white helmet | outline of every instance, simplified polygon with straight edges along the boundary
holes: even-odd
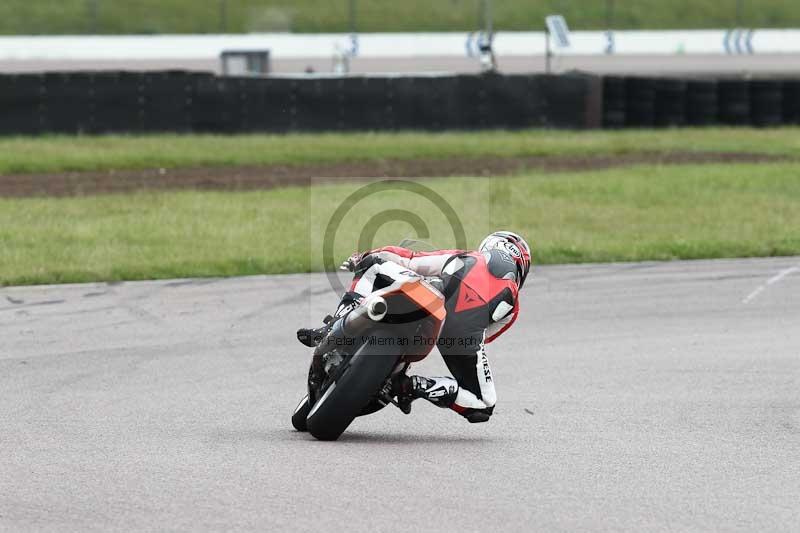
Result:
[[[479,247],[479,252],[487,252],[494,249],[500,249],[508,253],[514,260],[517,266],[517,271],[518,287],[521,288],[529,272],[531,263],[531,253],[530,248],[526,241],[518,234],[508,231],[496,231],[485,238],[481,243]]]

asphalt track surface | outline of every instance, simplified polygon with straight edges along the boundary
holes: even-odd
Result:
[[[796,531],[800,514],[800,257],[789,258],[545,267],[538,269],[522,294],[522,315],[510,332],[488,348],[500,397],[495,416],[486,424],[470,425],[454,413],[417,402],[410,417],[392,408],[356,421],[338,443],[324,443],[291,429],[289,415],[302,393],[308,354],[292,337],[297,326],[315,322],[336,302],[323,275],[303,275],[0,289],[0,530],[111,530],[518,531],[522,530],[737,531]],[[437,355],[418,367],[431,375],[444,369]]]
[[[797,74],[799,58],[797,54],[725,55],[721,54],[663,55],[575,55],[554,57],[551,65],[554,73],[579,70],[601,74],[647,74],[680,75],[684,74],[701,76],[753,74]],[[165,70],[174,69],[221,72],[221,64],[218,58],[198,59],[166,59],[160,60],[98,60],[88,61],[46,60],[16,60],[0,59],[0,73],[91,70]],[[411,73],[419,72],[438,73],[477,73],[482,69],[477,58],[444,56],[446,57],[431,57],[355,58],[350,64],[351,74]],[[317,73],[332,73],[333,65],[331,58],[310,57],[295,59],[274,58],[271,63],[272,73],[281,75],[302,74],[308,67]],[[546,68],[545,57],[541,54],[526,56],[502,56],[498,58],[500,72],[513,73],[544,72]]]

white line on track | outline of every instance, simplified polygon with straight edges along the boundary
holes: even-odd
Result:
[[[779,282],[786,277],[795,272],[800,272],[800,265],[795,265],[797,266],[790,267],[781,271],[751,292],[748,296],[743,299],[741,303],[745,305],[757,297],[769,286]]]

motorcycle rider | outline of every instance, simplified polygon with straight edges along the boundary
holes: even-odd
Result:
[[[430,252],[416,252],[406,248],[390,246],[352,255],[342,266],[355,273],[350,290],[344,295],[335,315],[339,318],[358,305],[365,296],[391,283],[382,278],[380,264],[389,261],[425,277],[438,278],[444,295],[447,315],[437,346],[453,377],[402,376],[394,386],[401,409],[408,414],[412,400],[423,398],[440,407],[452,409],[471,422],[485,422],[491,417],[496,400],[496,393],[485,347],[508,329],[515,321],[519,312],[518,294],[530,270],[531,256],[530,248],[522,237],[510,231],[497,231],[484,238],[477,251],[441,250]],[[315,329],[299,329],[297,335],[299,340],[310,348],[319,345],[336,319],[328,316],[325,327]]]

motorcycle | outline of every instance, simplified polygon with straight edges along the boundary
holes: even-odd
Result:
[[[384,263],[381,268],[389,269],[393,283],[366,296],[357,307],[338,319],[332,326],[331,331],[314,351],[308,375],[308,391],[296,408],[291,418],[293,426],[299,431],[307,431],[316,438],[322,440],[336,440],[357,417],[371,414],[390,404],[404,408],[395,398],[397,394],[395,384],[411,363],[421,361],[431,352],[439,337],[446,315],[443,294],[432,281],[393,263]]]

